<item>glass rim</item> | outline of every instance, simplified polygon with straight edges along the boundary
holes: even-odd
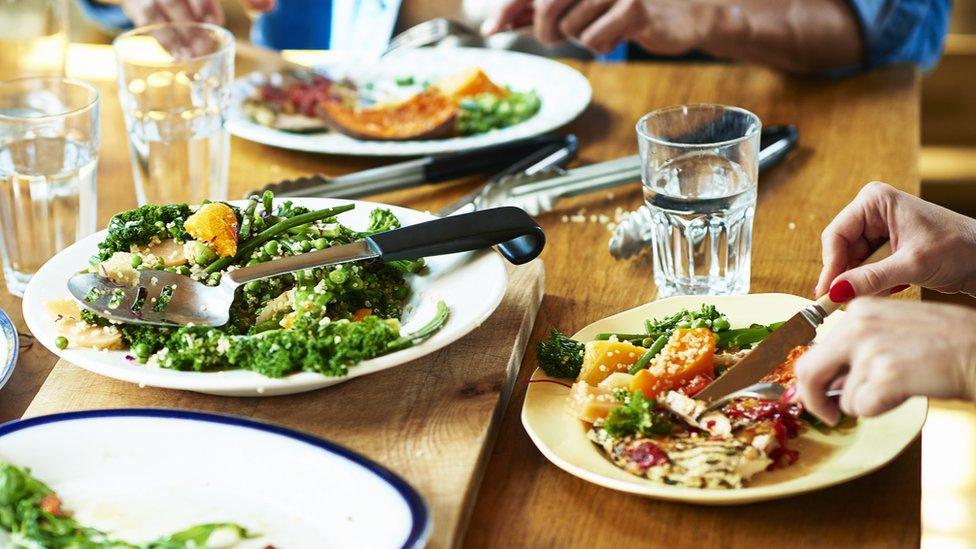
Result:
[[[762,127],[762,120],[754,113],[745,108],[715,103],[694,103],[682,105],[675,105],[656,109],[645,114],[638,120],[635,127],[638,136],[651,142],[661,145],[679,148],[711,148],[728,146],[737,144],[752,138],[761,133]],[[752,130],[744,135],[728,140],[703,143],[683,143],[654,136],[643,130],[642,125],[651,118],[680,109],[699,108],[705,107],[720,110],[731,111],[743,114],[755,120],[756,124]]]
[[[210,23],[186,21],[180,22],[164,22],[133,28],[115,37],[112,41],[112,47],[118,62],[143,67],[155,67],[166,66],[173,63],[182,63],[206,60],[224,54],[235,45],[236,40],[233,34],[227,29],[221,26]],[[153,64],[141,63],[124,59],[119,49],[118,43],[125,39],[141,35],[148,35],[155,31],[165,29],[177,29],[179,28],[200,28],[215,32],[226,39],[223,45],[216,50],[202,55],[197,55],[184,59],[175,60],[165,64]]]
[[[91,95],[91,99],[82,106],[70,109],[54,114],[47,114],[35,116],[22,116],[8,115],[0,112],[0,121],[9,121],[32,122],[60,118],[82,113],[96,106],[100,97],[99,90],[91,83],[84,80],[66,77],[50,76],[27,76],[4,80],[0,80],[0,91],[9,85],[27,82],[58,82],[87,90]]]

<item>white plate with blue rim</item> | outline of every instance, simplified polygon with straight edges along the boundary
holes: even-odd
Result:
[[[235,544],[233,549],[253,549],[271,546],[281,549],[317,549],[324,547],[422,548],[430,532],[430,514],[420,495],[399,476],[355,452],[325,440],[285,428],[238,417],[167,409],[109,409],[56,414],[19,420],[0,425],[0,461],[30,468],[31,474],[52,488],[77,521],[125,541],[141,543],[203,523],[236,523],[258,536]]]
[[[360,84],[390,82],[409,75],[419,82],[426,80],[432,82],[473,67],[479,67],[496,83],[520,92],[536,91],[541,101],[540,110],[536,115],[518,124],[481,134],[440,139],[396,141],[374,141],[357,139],[332,131],[316,133],[295,133],[278,130],[253,122],[244,111],[242,104],[245,98],[253,96],[259,86],[267,81],[267,75],[256,73],[237,79],[233,85],[231,107],[228,112],[227,128],[233,135],[258,143],[293,150],[331,154],[365,156],[411,156],[454,153],[532,137],[554,130],[574,120],[589,104],[592,94],[591,86],[585,76],[569,66],[545,57],[510,51],[479,48],[419,48],[396,52],[379,60],[362,58],[343,52],[331,52],[326,62],[317,67],[328,74],[348,78]]]
[[[2,388],[12,375],[17,362],[19,350],[19,343],[18,334],[11,320],[1,308],[0,310],[0,388]]]
[[[406,349],[374,358],[349,367],[348,374],[342,377],[328,377],[314,372],[300,372],[280,378],[270,378],[249,370],[201,372],[171,370],[135,362],[127,350],[102,351],[71,346],[60,350],[54,343],[59,334],[45,304],[54,299],[71,299],[66,283],[72,275],[87,266],[90,257],[97,254],[97,246],[105,237],[107,231],[101,231],[70,246],[45,263],[32,277],[23,297],[23,309],[26,324],[40,343],[64,360],[101,375],[145,386],[187,390],[226,396],[271,396],[315,390],[407,363],[436,351],[463,337],[489,317],[504,297],[508,279],[506,266],[498,253],[489,250],[453,254],[428,258],[428,269],[423,275],[408,275],[411,293],[402,318],[403,332],[408,333],[429,321],[433,315],[438,301],[445,301],[450,315],[445,325],[429,339]],[[389,208],[405,226],[434,219],[434,215],[405,208],[369,202],[318,198],[296,198],[293,203],[315,209],[353,203],[357,207],[338,216],[340,222],[354,229],[363,229],[369,225],[369,214],[376,207]]]

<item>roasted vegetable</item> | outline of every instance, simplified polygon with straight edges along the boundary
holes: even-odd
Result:
[[[597,385],[611,374],[617,372],[628,372],[631,366],[637,362],[641,356],[645,354],[646,349],[621,341],[592,341],[586,343],[582,367],[577,379],[593,385]]]
[[[322,104],[322,114],[327,124],[337,131],[356,138],[370,140],[408,140],[447,137],[454,134],[457,107],[453,100],[435,88],[429,88],[400,103],[363,108],[348,105],[340,101],[329,101]]]
[[[681,328],[674,331],[661,353],[651,360],[647,368],[637,372],[630,386],[630,392],[641,391],[647,398],[656,398],[661,392],[678,387],[699,375],[713,376],[716,335],[709,328]]]

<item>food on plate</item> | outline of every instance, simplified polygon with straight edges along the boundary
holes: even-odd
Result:
[[[155,540],[137,544],[115,539],[105,532],[82,524],[74,518],[57,494],[44,483],[33,476],[28,469],[0,461],[0,546],[18,549],[188,549],[212,547],[232,547],[242,540],[255,537],[242,527],[231,523],[218,523],[200,524]]]
[[[198,372],[245,368],[275,378],[302,371],[340,377],[361,361],[409,347],[437,332],[447,320],[448,310],[441,302],[432,321],[412,333],[402,333],[399,320],[411,291],[407,276],[423,274],[426,263],[422,260],[357,262],[318,268],[247,283],[236,291],[228,324],[217,328],[189,325],[176,328],[114,322],[69,300],[54,300],[45,304],[60,337],[58,347],[128,350],[128,360],[165,368]],[[88,268],[121,286],[134,284],[143,269],[161,269],[179,273],[211,286],[218,285],[223,274],[234,269],[343,244],[401,226],[396,216],[386,208],[371,211],[369,226],[361,232],[342,225],[335,216],[353,208],[353,204],[315,211],[286,201],[276,205],[269,191],[261,197],[251,197],[243,208],[223,203],[208,203],[195,208],[184,204],[161,206],[149,205],[115,215]],[[167,287],[148,306],[162,312],[179,288]],[[118,288],[118,304],[111,297],[108,308],[123,306],[124,292]]]
[[[762,471],[791,466],[801,455],[789,444],[809,426],[822,427],[797,404],[751,398],[735,399],[716,410],[706,411],[707,404],[693,397],[731,366],[746,356],[753,346],[782,324],[731,329],[731,322],[712,305],[704,305],[697,311],[682,310],[666,318],[646,321],[643,333],[605,333],[588,342],[576,341],[553,329],[548,339],[538,344],[538,364],[550,377],[574,379],[567,402],[567,409],[587,426],[586,436],[617,466],[633,474],[664,484],[693,488],[726,489],[741,488]],[[792,364],[807,348],[797,347],[761,381],[791,386],[795,381]]]
[[[515,92],[492,81],[481,68],[472,67],[433,83],[425,81],[419,82],[412,76],[398,78],[393,82],[369,82],[359,85],[346,80],[334,81],[321,75],[295,74],[276,75],[258,88],[253,96],[244,100],[243,109],[251,120],[262,125],[285,131],[310,132],[332,129],[359,139],[380,140],[403,140],[432,139],[484,133],[520,123],[532,117],[539,111],[541,103],[536,92]]]

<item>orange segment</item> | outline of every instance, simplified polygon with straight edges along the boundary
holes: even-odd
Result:
[[[184,228],[188,234],[194,238],[211,246],[220,257],[234,256],[237,252],[238,227],[236,215],[228,205],[221,203],[210,203],[202,206],[194,214],[187,218],[184,224]]]

